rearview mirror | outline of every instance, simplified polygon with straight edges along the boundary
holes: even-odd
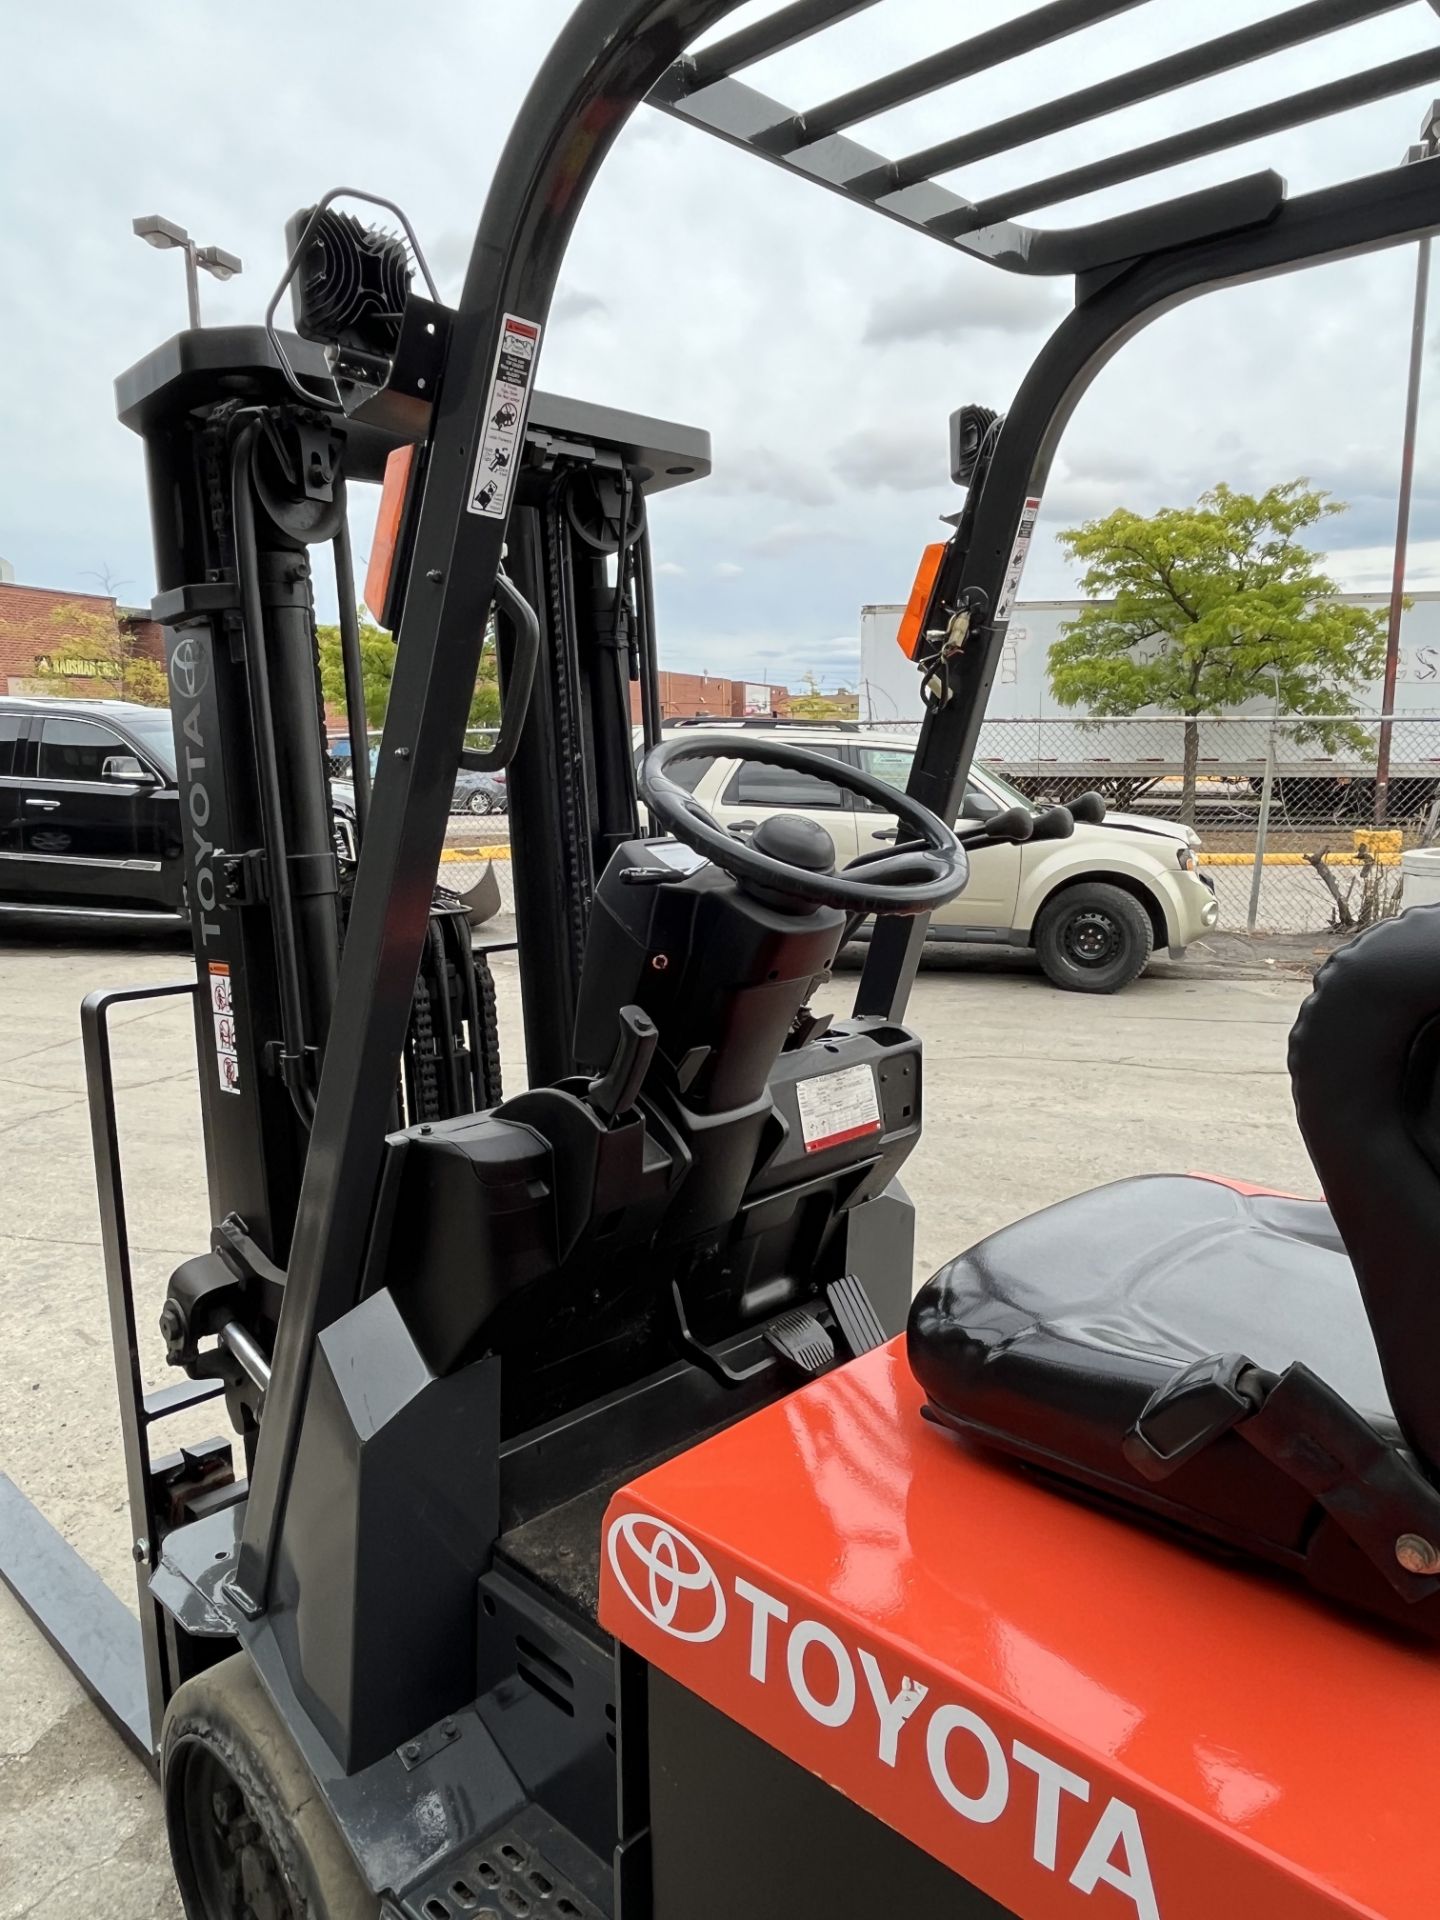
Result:
[[[131,785],[158,785],[157,777],[135,756],[127,754],[109,755],[102,764],[102,780]]]

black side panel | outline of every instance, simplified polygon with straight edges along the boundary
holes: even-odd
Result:
[[[845,1270],[859,1278],[887,1335],[892,1336],[904,1330],[914,1289],[915,1208],[900,1180],[896,1177],[873,1199],[854,1208],[847,1214]]]
[[[433,1721],[462,1709],[476,1693],[475,1646],[476,1584],[498,1533],[498,1375],[494,1363],[481,1363],[440,1381],[429,1372],[387,1291],[380,1291],[328,1328],[318,1341],[314,1381],[300,1437],[295,1491],[281,1545],[271,1623],[297,1694],[346,1773],[356,1773]]]
[[[863,1809],[653,1668],[649,1674],[649,1712],[653,1907],[654,1920],[845,1920],[1018,1920],[1010,1913]]]

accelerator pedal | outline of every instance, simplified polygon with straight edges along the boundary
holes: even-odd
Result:
[[[766,1328],[765,1339],[777,1356],[808,1378],[816,1377],[833,1367],[837,1357],[832,1337],[813,1314],[803,1309],[795,1309],[779,1316]]]
[[[856,1276],[847,1274],[827,1286],[827,1299],[840,1331],[854,1358],[886,1344],[887,1336],[885,1330],[863,1284]]]

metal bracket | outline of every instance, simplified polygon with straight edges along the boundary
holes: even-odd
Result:
[[[160,625],[175,629],[209,622],[215,616],[239,611],[238,589],[234,580],[227,578],[183,584],[155,595],[151,603],[151,617]]]
[[[266,859],[263,848],[255,848],[233,854],[217,849],[214,858],[218,905],[229,908],[247,907],[263,902],[268,896],[268,885]]]
[[[455,1717],[449,1716],[402,1744],[397,1750],[397,1755],[407,1773],[424,1764],[445,1747],[460,1739],[460,1729]]]

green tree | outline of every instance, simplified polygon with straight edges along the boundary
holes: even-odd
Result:
[[[789,703],[791,716],[798,719],[817,721],[852,719],[858,716],[858,694],[842,685],[831,694],[824,693],[814,672],[810,670],[803,675],[801,691],[793,694]]]
[[[162,708],[168,704],[168,685],[164,666],[141,651],[139,618],[125,613],[114,600],[104,606],[84,606],[76,603],[56,608],[51,616],[56,632],[51,650],[36,657],[34,675],[54,693],[81,698],[109,697]]]
[[[396,658],[396,642],[391,634],[368,620],[362,607],[359,617],[362,685],[364,689],[367,728],[374,730],[383,725]],[[468,721],[470,727],[494,726],[498,723],[500,704],[493,622],[487,632]],[[322,689],[327,706],[342,712],[347,710],[339,625],[320,625],[317,632]]]
[[[1326,517],[1344,511],[1344,505],[1299,478],[1252,496],[1218,484],[1190,508],[1165,508],[1146,518],[1123,508],[1059,535],[1061,546],[1082,566],[1081,589],[1092,601],[1051,646],[1048,665],[1052,693],[1063,707],[1087,706],[1096,716],[1130,715],[1149,707],[1184,715],[1182,819],[1194,822],[1201,719],[1262,695],[1275,701],[1278,712],[1311,717],[1299,735],[1337,744],[1359,733],[1330,718],[1351,711],[1356,691],[1384,664],[1385,630],[1383,615],[1340,603],[1336,584],[1297,536]]]
[[[395,642],[390,633],[368,621],[361,610],[359,623],[362,683],[364,691],[366,727],[378,729],[382,725],[388,701],[396,650]],[[322,690],[327,706],[345,713],[347,706],[339,625],[320,625],[317,633]]]

